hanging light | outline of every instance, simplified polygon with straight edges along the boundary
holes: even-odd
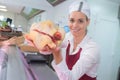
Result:
[[[0,5],[0,11],[5,11],[6,12],[7,11],[6,6],[2,5]]]
[[[0,5],[0,8],[6,8],[6,6]]]
[[[0,11],[5,11],[5,12],[9,10],[5,9],[0,9]]]

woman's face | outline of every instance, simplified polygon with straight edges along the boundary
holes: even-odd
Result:
[[[83,14],[83,13],[76,11],[72,12],[69,16],[69,20],[68,24],[71,32],[73,35],[73,36],[77,36],[81,34],[86,34],[88,23],[89,25],[89,19],[87,19],[86,15]]]

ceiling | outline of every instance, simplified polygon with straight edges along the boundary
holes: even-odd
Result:
[[[50,9],[59,4],[63,2],[64,1],[66,0],[38,0],[40,1],[36,0],[0,0],[0,5],[3,5],[7,7],[8,12],[16,13],[20,14],[25,17],[25,18],[29,20],[29,19],[38,14],[45,11],[46,10]]]
[[[1,4],[7,6],[7,10],[10,12],[17,13],[21,13],[22,9],[23,11],[24,6],[15,5],[9,4]]]
[[[21,13],[21,12],[25,7],[34,8],[38,9],[45,10],[52,8],[57,5],[66,0],[39,0],[39,3],[38,0],[0,0],[0,4],[3,5],[7,6],[7,10],[10,12]],[[53,1],[53,4],[52,2],[50,3],[49,1]]]
[[[5,5],[6,5],[9,12],[21,13],[21,10],[22,12],[25,7],[40,9],[43,10],[47,10],[54,7],[55,6],[64,1],[67,1],[65,0],[39,0],[39,3],[38,0],[0,0],[0,4]],[[120,4],[120,0],[108,0],[106,1],[110,1]],[[56,4],[52,4],[47,1],[55,1],[53,2],[57,1],[55,2],[59,1],[60,2]]]

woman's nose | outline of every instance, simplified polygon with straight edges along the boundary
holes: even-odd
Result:
[[[73,26],[75,29],[78,25],[78,23],[76,22],[75,23],[74,21]]]

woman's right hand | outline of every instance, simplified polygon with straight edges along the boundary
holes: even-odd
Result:
[[[51,52],[52,53],[56,64],[58,64],[62,61],[61,48],[58,46],[54,48],[50,48],[47,46],[45,46],[43,50],[42,51],[42,52],[46,51],[47,52]]]
[[[62,59],[61,48],[59,47],[54,48],[56,49],[52,49],[52,53],[56,64],[58,64],[62,61],[63,57]]]

